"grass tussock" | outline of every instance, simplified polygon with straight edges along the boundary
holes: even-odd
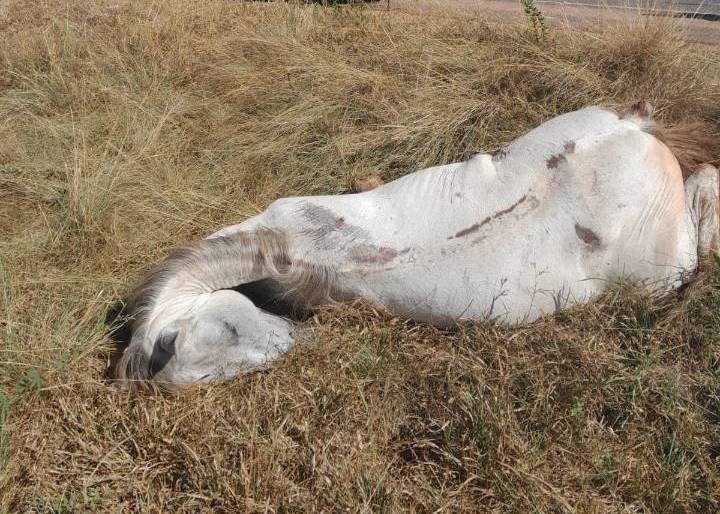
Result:
[[[0,473],[0,512],[305,512],[309,511],[668,512],[711,512],[720,509],[720,272],[713,264],[683,294],[658,299],[630,286],[617,287],[593,304],[513,330],[482,323],[446,332],[389,318],[363,305],[322,312],[310,323],[314,336],[266,371],[177,395],[137,395],[114,389],[101,380],[111,350],[104,317],[109,306],[122,297],[144,269],[172,246],[250,216],[277,196],[339,192],[373,172],[388,180],[416,169],[495,149],[553,115],[597,102],[623,109],[641,97],[653,103],[663,121],[701,120],[720,130],[720,53],[717,48],[687,45],[670,21],[653,16],[585,32],[551,28],[541,47],[525,24],[492,25],[478,18],[403,14],[365,8],[340,9],[233,2],[77,1],[58,3],[11,2],[0,7]]]

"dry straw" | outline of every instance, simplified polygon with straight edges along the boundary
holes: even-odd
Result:
[[[111,387],[101,379],[112,353],[104,315],[149,266],[174,246],[250,216],[279,195],[337,193],[373,173],[389,180],[424,166],[463,159],[478,151],[492,151],[553,115],[597,102],[623,109],[642,97],[654,105],[662,122],[701,121],[720,130],[719,49],[687,44],[670,18],[630,17],[619,26],[597,25],[588,32],[553,26],[540,47],[525,22],[493,24],[475,16],[414,14],[359,7],[347,8],[216,1],[69,1],[60,3],[11,1],[0,8],[0,511],[11,512],[399,512],[710,512],[719,510],[720,436],[720,274],[709,264],[696,283],[671,298],[655,299],[640,289],[619,285],[594,304],[512,330],[483,323],[446,332],[389,318],[365,305],[323,311],[309,322],[313,337],[265,371],[177,395],[131,393]]]

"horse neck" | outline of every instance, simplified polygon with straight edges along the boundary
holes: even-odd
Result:
[[[203,240],[175,250],[152,270],[138,287],[134,295],[135,317],[139,325],[169,316],[180,317],[205,295],[222,289],[226,289],[281,273],[287,262],[285,237],[282,233],[266,230],[239,233],[229,236]]]

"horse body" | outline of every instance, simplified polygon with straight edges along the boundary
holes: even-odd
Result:
[[[399,315],[442,325],[490,316],[512,323],[530,320],[574,301],[581,302],[603,289],[608,280],[622,275],[646,280],[664,287],[677,284],[683,270],[695,269],[696,249],[692,246],[691,223],[685,212],[683,183],[677,162],[666,148],[636,124],[594,107],[560,116],[534,130],[495,155],[477,155],[468,161],[432,168],[409,175],[371,191],[355,195],[286,198],[272,204],[263,214],[213,235],[224,236],[265,227],[289,234],[292,261],[331,263],[342,298],[365,298]]]
[[[313,298],[303,293],[294,295],[308,306],[335,299],[364,298],[401,316],[446,326],[464,319],[496,318],[509,324],[533,320],[545,313],[587,300],[604,289],[608,281],[625,276],[662,289],[679,286],[698,265],[698,246],[717,247],[718,170],[708,167],[684,185],[679,163],[670,150],[646,130],[644,118],[621,118],[609,111],[594,107],[559,116],[538,127],[494,155],[478,155],[465,162],[425,169],[361,194],[286,198],[274,202],[261,214],[216,233],[200,245],[186,265],[164,272],[142,304],[143,320],[130,345],[142,368],[157,368],[158,354],[169,363],[163,378],[172,382],[211,379],[260,365],[283,352],[295,337],[284,321],[247,303],[241,292],[223,293],[224,300],[209,310],[217,292],[250,282],[272,279],[288,294],[314,287],[327,292]],[[206,325],[220,310],[226,313],[214,321],[217,330]],[[236,304],[236,308],[221,308],[217,305]]]

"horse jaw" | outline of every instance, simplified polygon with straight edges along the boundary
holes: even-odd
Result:
[[[227,379],[239,373],[256,369],[286,352],[295,339],[295,326],[291,321],[261,310],[242,294],[231,290],[220,290],[213,292],[160,298],[143,331],[135,334],[131,346],[127,351],[145,357],[147,372],[144,377],[141,372],[130,379],[149,380],[166,387]]]

